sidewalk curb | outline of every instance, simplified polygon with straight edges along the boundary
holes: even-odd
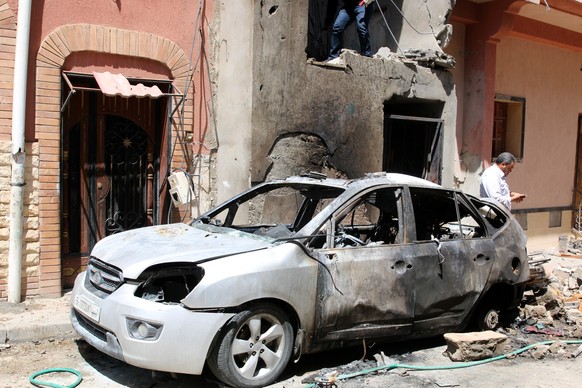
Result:
[[[60,322],[52,322],[44,324],[30,325],[24,325],[14,322],[0,323],[0,341],[5,344],[12,344],[22,342],[29,342],[46,340],[51,339],[70,339],[78,336],[69,321],[64,321]]]
[[[78,337],[80,338],[73,328],[70,319],[70,295],[66,294],[60,298],[34,298],[28,299],[21,303],[16,303],[0,302],[0,344],[8,345],[25,342],[34,342],[55,339],[72,339]]]

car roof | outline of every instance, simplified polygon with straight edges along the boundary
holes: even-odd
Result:
[[[349,186],[362,186],[382,184],[395,185],[404,185],[417,187],[436,188],[442,188],[442,186],[421,178],[398,173],[375,172],[373,173],[368,173],[362,177],[353,179],[348,179],[328,178],[322,174],[314,173],[298,176],[291,176],[285,179],[272,181],[264,183],[278,182],[315,184],[332,187],[341,187],[346,188]]]

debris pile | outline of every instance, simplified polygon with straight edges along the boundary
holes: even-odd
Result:
[[[404,52],[404,56],[408,59],[416,61],[419,65],[432,68],[454,68],[456,63],[454,57],[443,52],[427,49],[409,49]]]
[[[519,325],[525,324],[530,332],[535,331],[529,327],[533,326],[546,335],[545,328],[553,334],[560,333],[565,336],[577,338],[582,338],[582,264],[574,266],[555,266],[549,274],[543,262],[531,266],[532,279],[524,297],[521,313],[516,322]]]
[[[533,358],[556,357],[576,357],[579,353],[574,355],[570,346],[558,341],[582,339],[582,260],[578,263],[575,258],[566,263],[559,259],[563,257],[571,258],[571,253],[558,253],[554,255],[550,255],[545,252],[530,254],[530,280],[523,299],[518,316],[506,330],[515,348],[538,341],[551,340],[559,340],[553,344],[536,346],[533,350],[527,353]],[[567,252],[571,252],[575,245],[582,246],[579,241],[570,241]]]
[[[429,49],[408,49],[401,53],[392,52],[388,47],[381,47],[373,57],[378,58],[397,60],[407,63],[412,63],[431,68],[443,68],[445,69],[454,68],[456,63],[454,57],[443,52]]]

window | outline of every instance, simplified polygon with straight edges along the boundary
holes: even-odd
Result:
[[[310,242],[308,246],[319,248],[337,248],[363,246],[374,246],[390,244],[398,244],[402,242],[402,229],[400,224],[401,216],[401,197],[402,189],[390,187],[369,192],[352,202],[330,218],[322,227],[317,237]],[[327,240],[320,238],[325,236]]]
[[[489,225],[495,231],[496,231],[503,227],[508,221],[504,213],[490,204],[473,197],[471,197],[471,201],[478,210],[482,217]],[[517,219],[518,214],[516,214]]]
[[[492,159],[503,152],[511,152],[515,157],[519,159],[523,158],[523,147],[525,114],[525,98],[516,97],[501,95],[496,95],[494,109],[494,123],[492,145]]]
[[[478,215],[474,214],[459,196],[452,191],[414,188],[410,188],[411,193],[416,229],[416,241],[435,240],[468,239],[484,237],[485,230],[482,224],[478,219]]]
[[[274,238],[285,238],[300,230],[314,217],[342,193],[343,189],[339,188],[297,183],[275,183],[261,185],[228,201],[200,217],[203,222],[239,230],[247,233]]]

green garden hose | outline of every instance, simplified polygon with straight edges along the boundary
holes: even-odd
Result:
[[[561,342],[567,344],[582,344],[582,340],[547,340],[531,344],[511,352],[501,355],[481,360],[459,363],[450,365],[432,366],[419,366],[403,364],[390,364],[364,370],[352,373],[335,376],[334,381],[344,380],[355,377],[383,370],[390,370],[400,368],[415,370],[438,370],[457,369],[480,365],[517,355],[539,345],[544,345],[556,342]],[[305,388],[313,387],[317,386],[317,383],[305,385]]]
[[[46,369],[33,373],[29,378],[30,383],[38,387],[66,388],[73,388],[77,386],[81,383],[82,379],[81,373],[75,369],[67,368],[49,368],[51,369]],[[41,375],[49,373],[69,373],[73,374],[77,376],[77,380],[73,384],[63,386],[55,383],[47,382],[40,380],[35,379]]]

